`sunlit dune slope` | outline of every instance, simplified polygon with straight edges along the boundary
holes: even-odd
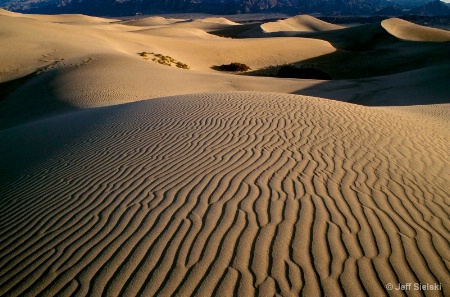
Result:
[[[401,19],[395,18],[382,21],[381,24],[388,32],[396,37],[404,40],[419,41],[433,41],[435,42],[450,41],[450,31],[434,28],[426,27],[411,23],[407,21]]]

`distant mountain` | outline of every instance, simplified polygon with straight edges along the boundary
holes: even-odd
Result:
[[[420,6],[413,9],[408,12],[408,14],[426,16],[443,16],[450,15],[450,7],[445,3],[441,1],[437,0],[436,1],[432,1]]]
[[[399,16],[405,13],[403,12],[404,8],[398,5],[389,5],[391,6],[387,6],[375,12],[374,15],[383,16]]]
[[[0,7],[13,11],[21,12],[54,14],[61,13],[81,13],[91,15],[114,16],[144,14],[181,13],[239,14],[244,13],[282,12],[287,14],[314,13],[325,15],[371,15],[385,7],[394,5],[388,0],[0,0]],[[397,0],[400,1],[412,1],[417,2],[421,5],[427,0]]]
[[[57,2],[57,0],[0,0],[0,7],[11,11],[24,12],[29,11],[35,9],[39,9],[43,7],[51,6],[55,6]]]

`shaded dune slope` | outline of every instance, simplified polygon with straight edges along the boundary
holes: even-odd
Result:
[[[0,294],[6,296],[62,295],[67,296],[168,296],[173,295],[228,296],[232,294],[242,296],[264,295],[303,296],[387,296],[386,283],[442,283],[442,295],[450,295],[449,220],[449,183],[450,175],[448,145],[450,139],[448,116],[425,118],[409,109],[371,108],[315,98],[270,93],[230,92],[156,99],[116,106],[86,110],[0,131],[0,161],[10,174],[0,178],[0,187],[3,197],[0,202]],[[49,152],[49,140],[61,145],[57,151]]]
[[[393,106],[416,105],[428,105],[435,104],[450,103],[448,78],[450,75],[450,63],[441,65],[391,75],[350,80],[337,80],[325,82],[301,89],[294,93],[298,94],[312,96],[316,96],[368,106]]]
[[[291,36],[311,38],[311,40],[321,39],[328,42],[337,49],[332,53],[310,59],[300,60],[296,64],[301,67],[309,67],[318,69],[327,73],[334,79],[357,79],[387,75],[438,66],[450,65],[450,57],[449,52],[450,46],[448,42],[413,41],[400,39],[389,32],[380,24],[369,24],[337,30],[316,32],[280,32],[270,33],[270,36]],[[256,75],[270,73],[277,73],[277,66],[271,68],[255,70],[252,74]],[[426,28],[431,30],[434,28]]]

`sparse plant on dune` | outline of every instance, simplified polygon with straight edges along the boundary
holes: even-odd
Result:
[[[150,59],[149,58],[150,53],[146,52],[140,52],[142,53],[137,53],[144,58],[146,60]]]
[[[243,72],[250,70],[251,70],[251,68],[245,64],[236,62],[235,62],[228,64],[224,64],[220,66],[220,69],[224,71]]]
[[[174,66],[178,68],[185,69],[190,69],[190,67],[186,64],[176,60],[174,58],[157,53],[151,52],[152,53],[146,52],[137,53],[141,56],[146,60],[149,60],[153,55],[152,61],[166,66]]]
[[[189,69],[189,66],[186,64],[180,62],[176,62],[176,67],[184,69]]]

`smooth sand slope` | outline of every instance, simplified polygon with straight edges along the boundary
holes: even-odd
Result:
[[[443,289],[432,296],[450,295],[449,253],[449,182],[450,174],[448,105],[443,118],[438,119],[415,113],[413,109],[371,108],[315,98],[271,93],[235,93],[231,92],[172,97],[77,112],[0,132],[2,164],[9,171],[2,177],[1,226],[1,294],[15,296],[57,295],[96,296],[172,296],[226,296],[234,295],[331,296],[384,296],[386,283],[442,283]]]
[[[389,296],[416,296],[417,291],[388,291],[385,286],[411,283],[440,284],[440,290],[422,292],[427,296],[450,296],[450,153],[450,112],[448,78],[450,71],[449,42],[401,41],[385,23],[395,26],[398,20],[356,28],[310,32],[290,31],[303,37],[270,37],[247,39],[231,39],[211,35],[213,30],[244,27],[221,18],[190,20],[151,18],[126,22],[82,16],[23,16],[0,11],[0,250],[0,296]],[[239,75],[217,71],[218,64],[243,62],[256,71],[288,63],[301,63],[321,69],[355,71],[348,79],[325,81]],[[154,63],[158,53],[189,65],[189,70]],[[302,16],[297,20],[315,20]]]

